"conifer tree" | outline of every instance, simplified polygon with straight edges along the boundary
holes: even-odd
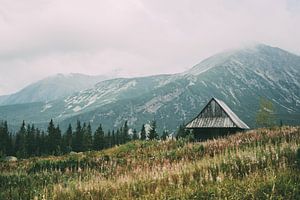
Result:
[[[0,122],[0,158],[2,154],[3,155],[7,155],[7,154],[9,151],[10,145],[10,141],[8,128],[7,123],[5,120],[4,122]]]
[[[77,124],[77,125],[74,135],[74,140],[72,144],[73,144],[72,150],[73,149],[78,152],[82,151],[83,134],[82,131],[81,122],[78,119]]]
[[[47,144],[48,146],[47,138],[48,140],[48,138],[45,132],[43,130],[41,133],[41,142],[39,144],[40,154],[43,155],[48,155],[49,153],[48,148]]]
[[[89,123],[87,127],[85,129],[85,123],[84,126],[84,136],[83,147],[84,151],[87,151],[92,150],[93,144],[92,131],[90,123]]]
[[[111,134],[110,129],[105,137],[105,146],[106,148],[110,148],[112,146],[111,143]]]
[[[14,142],[14,138],[15,138],[13,134],[11,133],[9,133],[9,140],[8,147],[6,151],[7,155],[16,155]]]
[[[182,138],[186,138],[188,135],[188,133],[185,129],[185,127],[183,123],[182,125],[180,125],[177,131],[176,138],[177,139]]]
[[[69,124],[69,125],[65,134],[64,135],[63,140],[64,146],[63,144],[64,148],[64,152],[68,153],[72,151],[72,146],[73,132],[71,124]]]
[[[162,135],[161,138],[162,140],[166,140],[168,138],[169,134],[167,130],[164,130]]]
[[[61,154],[61,131],[58,125],[56,128],[55,126],[52,119],[51,118],[51,122],[50,120],[47,130],[48,136],[48,149],[49,153],[53,155],[57,155]]]
[[[150,125],[149,138],[151,140],[158,139],[158,137],[159,137],[157,132],[156,131],[156,122],[157,121],[153,120]]]
[[[61,142],[62,141],[61,137],[62,139],[61,135],[61,131],[59,127],[59,125],[57,125],[57,127],[55,129],[55,155],[61,155],[62,152],[61,147]]]
[[[123,136],[122,140],[124,141],[121,143],[125,143],[129,141],[130,141],[130,137],[128,132],[129,132],[128,122],[126,120],[123,127],[122,126],[122,131],[121,132]]]
[[[133,132],[132,139],[134,140],[138,140],[138,137],[136,129],[134,129]]]
[[[145,127],[145,123],[144,125],[143,123],[140,135],[140,139],[142,140],[146,140],[147,138]]]
[[[35,132],[36,132],[35,141],[35,152],[34,154],[38,156],[42,155],[41,154],[40,143],[42,142],[41,138],[41,134],[39,129],[36,129]]]
[[[30,124],[27,125],[26,138],[26,148],[27,154],[28,156],[32,156],[35,155],[35,149],[36,151],[35,143],[36,145],[35,138],[35,129],[34,125],[30,126]]]
[[[113,129],[111,139],[111,143],[112,147],[116,145],[116,137],[115,132]]]
[[[95,132],[94,137],[94,143],[93,145],[95,150],[100,150],[104,149],[104,134],[101,123]]]
[[[122,140],[121,142],[122,139],[119,129],[117,129],[115,139],[116,137],[116,143],[114,144],[118,145],[121,144]]]
[[[55,126],[52,119],[51,119],[48,126],[47,131],[48,143],[47,147],[48,151],[50,154],[54,154],[56,149],[55,136],[56,138],[55,134],[56,130],[55,131]]]
[[[23,121],[19,131],[17,132],[16,137],[16,153],[17,157],[24,158],[27,156],[26,147],[26,128],[25,121]]]

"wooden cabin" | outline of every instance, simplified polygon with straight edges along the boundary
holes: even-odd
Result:
[[[208,139],[215,138],[222,136],[249,129],[246,123],[243,122],[224,102],[216,98],[212,98],[199,114],[198,116],[197,116],[186,125],[186,129],[194,131],[193,132],[196,140],[204,140]]]

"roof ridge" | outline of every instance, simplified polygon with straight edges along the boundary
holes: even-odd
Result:
[[[214,99],[218,104],[224,111],[236,126],[240,128],[250,129],[247,124],[242,121],[230,108],[225,102],[214,97],[211,99]],[[241,123],[240,125],[238,124]],[[242,124],[242,128],[241,126]]]
[[[204,107],[198,115],[189,122],[186,125],[187,128],[191,128],[195,126],[195,124],[199,123],[201,120],[202,122],[201,123],[207,123],[207,120],[202,114],[205,110],[211,103],[213,101],[219,106],[222,111],[226,116],[227,120],[229,120],[231,124],[232,125],[228,127],[234,128],[234,127],[242,129],[249,129],[248,125],[241,120],[226,104],[225,102],[214,97],[212,97],[209,101]],[[219,125],[214,125],[218,128],[221,124],[219,124],[220,122],[221,121],[217,119],[221,117],[215,117],[211,119],[211,120],[215,121],[212,123],[216,123]],[[198,128],[202,127],[207,127],[207,126],[200,125],[196,125],[196,126],[200,126]],[[222,123],[224,122],[225,123],[226,119],[224,118],[225,121],[221,122]],[[212,127],[214,126],[209,125],[208,127]],[[228,124],[227,126],[225,125],[227,128]]]

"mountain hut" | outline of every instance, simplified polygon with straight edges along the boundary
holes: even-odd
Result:
[[[196,140],[204,140],[218,137],[230,134],[249,129],[246,123],[243,122],[224,102],[216,98],[212,98],[199,114],[199,115],[192,120],[186,125],[186,129],[194,131],[193,132]]]

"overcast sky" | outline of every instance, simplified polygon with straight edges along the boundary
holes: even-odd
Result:
[[[115,73],[124,76],[137,76],[164,73],[174,73],[186,70],[212,54],[228,49],[254,42],[260,42],[274,46],[280,47],[300,55],[300,0],[294,0],[25,0],[0,0],[0,95],[14,92],[32,82],[53,74],[60,73],[110,74]]]

